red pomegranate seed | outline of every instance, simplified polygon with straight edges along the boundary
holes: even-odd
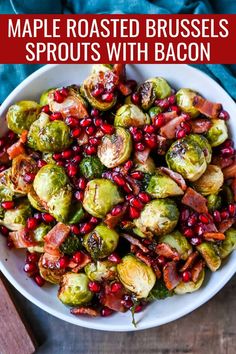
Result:
[[[84,254],[80,251],[78,251],[74,253],[72,258],[75,263],[80,264],[82,261],[84,257]]]
[[[97,150],[95,146],[89,145],[84,148],[84,152],[88,155],[92,155],[96,154]]]
[[[236,205],[234,204],[229,204],[228,206],[228,210],[231,217],[234,217],[236,212]]]
[[[161,114],[158,114],[158,115],[154,117],[154,125],[158,128],[162,128],[160,127],[164,126],[165,122],[165,118],[163,114],[159,113]]]
[[[134,195],[133,194],[129,194],[125,196],[125,199],[128,201],[130,201],[133,197],[134,199]]]
[[[132,125],[129,129],[131,134],[133,135],[137,133],[139,130],[137,127],[133,126]]]
[[[152,149],[156,147],[157,147],[157,139],[155,134],[145,134],[144,139],[146,144]]]
[[[74,128],[78,127],[79,123],[79,120],[76,118],[69,116],[71,117],[67,117],[65,120],[65,122],[69,127]]]
[[[112,216],[116,216],[120,214],[122,210],[122,206],[118,205],[116,206],[111,210],[111,214]]]
[[[50,115],[50,120],[53,121],[58,120],[62,120],[63,119],[61,113],[59,112],[55,112]]]
[[[111,125],[107,123],[102,123],[100,127],[103,133],[111,135],[114,131],[114,127]]]
[[[172,95],[168,97],[168,100],[170,105],[174,105],[176,101],[176,96],[174,95]]]
[[[124,169],[127,171],[129,171],[133,166],[133,162],[130,160],[128,160],[124,165]]]
[[[68,264],[69,264],[69,260],[67,256],[64,256],[60,258],[59,261],[59,267],[60,269],[64,269],[67,268]]]
[[[76,166],[72,164],[69,164],[67,167],[67,172],[69,176],[69,177],[73,177],[77,174],[78,170]]]
[[[77,187],[83,190],[86,188],[87,182],[85,178],[84,177],[80,177],[82,178],[79,178],[78,183],[77,185],[79,186]]]
[[[192,215],[188,218],[187,225],[190,227],[194,226],[196,224],[197,220],[197,216],[194,214]]]
[[[23,178],[26,183],[32,183],[34,181],[36,174],[32,173],[26,173]]]
[[[115,293],[121,290],[122,288],[122,284],[117,282],[116,282],[112,284],[111,287],[111,292],[114,293]]]
[[[187,121],[191,120],[191,118],[189,114],[188,113],[184,113],[184,112],[180,115],[185,119],[183,120]]]
[[[183,282],[189,282],[191,279],[191,272],[189,271],[184,271],[182,275],[182,278]]]
[[[121,300],[121,304],[125,306],[125,307],[129,309],[130,308],[133,306],[133,302],[130,296],[129,295],[125,295],[123,300]]]
[[[57,165],[63,167],[65,166],[65,162],[61,161],[57,161],[56,164]]]
[[[99,221],[99,219],[95,217],[92,216],[89,222],[93,224],[97,224]]]
[[[4,226],[0,226],[0,233],[5,236],[8,236],[9,232],[8,228]]]
[[[132,104],[133,102],[136,106],[137,105],[140,103],[140,95],[136,92],[134,92],[131,97]]]
[[[180,129],[176,131],[176,138],[179,139],[184,138],[186,136],[186,132],[185,129]]]
[[[37,218],[36,220],[34,217],[31,217],[27,219],[27,228],[30,230],[32,230],[36,229],[36,228],[38,224]]]
[[[178,115],[180,112],[180,108],[176,105],[171,105],[170,108],[170,110],[176,112]]]
[[[38,262],[39,256],[37,253],[32,253],[28,252],[27,256],[26,260],[27,258],[27,262],[34,263]]]
[[[169,108],[170,104],[168,100],[169,99],[165,99],[159,100],[159,99],[155,101],[155,105],[156,105],[164,109],[164,110]]]
[[[193,237],[195,238],[191,238],[190,243],[194,246],[196,246],[202,243],[202,239],[199,237]]]
[[[155,132],[155,127],[152,125],[146,125],[146,127],[145,125],[143,129],[144,131],[145,132],[151,134]]]
[[[135,313],[138,313],[142,311],[143,309],[143,307],[140,303],[138,306],[137,304],[134,310]]]
[[[103,100],[101,101],[107,102],[108,102],[108,103],[113,101],[114,97],[114,94],[111,92],[106,92],[108,93],[104,93],[101,98]]]
[[[210,220],[209,220],[208,216],[204,214],[200,214],[199,216],[199,220],[204,224],[208,224]]]
[[[226,211],[222,211],[220,215],[221,215],[221,219],[224,220],[228,219],[229,217],[229,212],[225,210]]]
[[[88,285],[89,290],[92,292],[96,293],[100,292],[101,288],[100,284],[94,281],[90,281]]]
[[[10,249],[14,248],[14,244],[12,240],[8,238],[7,241],[7,247]]]
[[[134,207],[130,206],[132,207],[129,207],[129,214],[132,219],[135,219],[139,217],[140,215],[140,210],[138,210]]]
[[[98,117],[100,115],[100,111],[98,109],[94,108],[91,110],[91,116],[94,117]]]
[[[41,159],[39,160],[38,160],[37,164],[38,168],[41,168],[47,164],[47,162]]]
[[[15,139],[16,135],[13,131],[9,131],[7,135],[7,139],[11,141]]]
[[[92,119],[90,118],[85,118],[80,120],[80,125],[83,127],[87,127],[91,125],[92,121]]]
[[[229,157],[235,154],[233,153],[235,152],[233,147],[228,147],[226,148],[221,149],[221,151],[220,151],[223,156],[225,157]]]
[[[143,137],[143,135],[141,131],[139,131],[141,130],[137,131],[134,133],[133,134],[133,139],[135,142],[139,142],[142,141]]]
[[[73,152],[77,154],[81,152],[81,147],[77,145],[74,145],[72,148]]]
[[[101,316],[104,317],[111,316],[109,315],[113,314],[113,310],[107,307],[104,307],[101,311]]]
[[[95,137],[91,137],[93,138],[89,138],[89,143],[93,146],[98,146],[100,143],[100,139],[99,139]]]
[[[144,174],[140,171],[135,171],[130,174],[130,175],[133,179],[138,180],[143,180],[144,176]]]
[[[144,207],[143,203],[137,198],[132,198],[130,201],[130,205],[135,208],[139,210],[142,210]]]
[[[214,220],[216,223],[220,223],[221,221],[221,215],[219,211],[217,210],[216,209],[213,213]]]
[[[5,144],[6,143],[5,138],[0,138],[0,148],[3,148]]]
[[[88,126],[90,127],[86,127],[85,132],[86,130],[86,133],[90,136],[94,134],[95,132],[95,127],[93,126]]]
[[[230,117],[228,112],[224,110],[222,110],[219,114],[218,118],[219,117],[221,119],[225,120],[225,121],[229,120]]]
[[[157,259],[157,263],[160,267],[164,267],[167,262],[166,258],[163,256],[159,256]]]
[[[74,138],[78,138],[79,137],[81,133],[81,129],[79,128],[75,128],[77,129],[73,129],[71,132],[71,137]]]
[[[48,213],[42,213],[42,217],[43,221],[47,222],[45,223],[50,223],[55,221],[55,218],[51,215]]]
[[[89,232],[93,229],[94,226],[92,224],[88,223],[83,223],[85,224],[81,224],[80,231],[81,234],[85,234]]]
[[[113,177],[113,181],[120,186],[124,186],[126,183],[125,179],[120,175],[114,175]]]
[[[69,93],[67,88],[63,87],[59,90],[59,91],[62,96],[66,98],[67,97]]]
[[[2,165],[2,167],[0,164],[0,172],[4,172],[2,171],[6,170],[6,166]]]
[[[75,225],[71,225],[70,227],[70,231],[74,234],[77,235],[81,234],[80,233],[79,227]]]
[[[93,122],[96,127],[100,127],[102,125],[103,121],[101,118],[95,118],[93,121]]]
[[[62,157],[63,156],[59,153],[54,153],[53,156],[52,156],[55,161],[59,161]]]
[[[138,196],[140,200],[144,203],[148,203],[151,199],[149,195],[148,194],[144,192],[140,192]]]
[[[62,103],[64,101],[65,97],[61,94],[59,90],[56,90],[54,93],[54,101],[56,101],[58,103]]]
[[[136,143],[134,147],[136,149],[134,150],[140,151],[140,152],[145,150],[145,145],[142,143]]]
[[[67,160],[68,159],[72,157],[73,153],[74,152],[70,149],[66,149],[68,150],[64,150],[61,154],[61,156],[62,158]]]
[[[14,202],[12,201],[5,201],[1,203],[1,206],[4,208],[2,209],[9,210],[14,208]]]
[[[42,287],[45,283],[45,279],[43,279],[39,274],[35,276],[34,279],[35,283],[40,287]]]
[[[34,212],[34,217],[38,222],[42,221],[42,214],[39,212],[35,213]]]
[[[92,96],[97,97],[98,97],[103,94],[104,90],[104,85],[102,83],[98,83],[100,84],[97,84],[94,88],[92,92]]]
[[[198,236],[202,236],[204,231],[203,227],[201,226],[203,225],[197,225],[194,227],[194,231]]]
[[[76,191],[75,194],[75,198],[79,201],[83,201],[84,197],[84,192],[82,191]]]
[[[76,157],[75,155],[71,161],[73,164],[78,164],[82,159],[82,157],[80,155],[76,155]]]
[[[26,273],[34,273],[38,271],[37,266],[35,263],[29,263],[31,262],[27,263],[23,266],[25,267],[23,268]]]
[[[119,255],[115,253],[112,253],[112,254],[108,256],[108,260],[114,263],[119,264],[121,261],[121,259]]]
[[[42,107],[41,111],[47,114],[50,114],[50,110],[49,105],[46,105]]]
[[[225,147],[233,147],[234,145],[234,143],[232,139],[228,139],[220,146]]]
[[[192,238],[194,235],[194,233],[192,229],[190,228],[186,228],[188,229],[185,229],[183,233],[185,237],[190,238]]]

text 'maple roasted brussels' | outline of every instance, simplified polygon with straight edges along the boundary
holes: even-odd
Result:
[[[225,241],[224,239],[219,247],[219,253],[221,258],[223,259],[227,257],[232,251],[236,249],[236,229],[232,227],[226,231],[225,234]]]
[[[135,127],[143,126],[146,124],[150,124],[150,118],[148,114],[143,113],[143,112],[137,105],[131,104],[125,104],[118,109],[116,113],[114,121],[114,125],[127,128],[131,126],[137,126]]]
[[[208,141],[207,138],[200,134],[189,134],[185,139],[190,142],[193,141],[198,144],[200,148],[201,148],[203,152],[207,163],[209,163],[211,162],[212,154],[212,150],[211,146]]]
[[[93,259],[101,259],[106,257],[110,255],[116,248],[118,243],[119,237],[118,233],[114,230],[113,230],[102,224],[99,224],[93,231],[83,237],[83,245],[86,249],[91,255]]]
[[[220,267],[221,263],[221,259],[219,255],[219,251],[216,245],[206,242],[204,242],[202,243],[196,247],[199,252],[205,261],[209,269],[213,272],[214,272]]]
[[[30,148],[43,152],[48,153],[53,152],[60,152],[67,148],[72,143],[72,139],[70,137],[70,130],[68,126],[64,122],[59,120],[51,121],[48,115],[44,113],[41,113],[38,119],[31,125],[27,138],[27,143]]]
[[[89,264],[85,266],[85,272],[88,277],[91,281],[99,281],[97,282],[106,281],[110,280],[109,281],[113,280],[117,278],[117,268],[115,263],[108,260],[97,260],[99,261],[89,263]]]
[[[145,206],[140,215],[141,216],[133,221],[136,227],[143,235],[144,238],[146,234],[148,237],[151,233],[157,236],[161,236],[173,231],[177,224],[179,216],[179,212],[177,207],[174,201],[170,199],[166,198],[167,199],[159,199],[153,200],[147,204]]]
[[[205,171],[207,167],[206,159],[202,150],[200,146],[194,141],[184,138],[174,142],[169,149],[166,155],[166,161],[169,168],[181,174],[185,178],[191,181],[195,181],[200,178],[200,177]]]
[[[183,112],[187,113],[192,117],[190,118],[195,118],[199,115],[199,111],[195,108],[193,102],[194,102],[194,98],[197,94],[196,92],[188,88],[181,88],[176,94],[176,98],[178,106],[180,107]]]
[[[98,157],[94,156],[86,156],[88,157],[84,157],[82,161],[80,162],[79,166],[81,174],[87,179],[92,179],[101,177],[102,173],[103,173],[105,168]]]
[[[191,293],[196,291],[200,288],[203,283],[205,276],[205,270],[203,269],[200,274],[198,280],[195,282],[192,281],[186,282],[181,281],[174,290],[174,293],[180,295],[187,293]]]
[[[89,181],[86,187],[84,195],[83,204],[84,209],[93,216],[100,218],[105,217],[108,212],[117,204],[123,201],[123,199],[119,192],[118,187],[114,183],[109,180],[105,179],[96,179]]]
[[[168,245],[177,251],[179,255],[182,260],[186,260],[192,252],[192,247],[185,237],[178,231],[175,231],[170,234],[167,234],[161,237],[159,241],[160,243],[164,243]]]
[[[144,263],[132,255],[128,255],[123,257],[121,262],[117,266],[118,275],[120,280],[125,287],[136,295],[137,299],[147,298],[151,290],[154,286],[156,281],[156,277],[151,267],[148,266]]]
[[[29,130],[30,127],[32,123],[36,120],[39,113],[40,113],[41,107],[36,102],[32,101],[21,101],[16,103],[9,108],[6,116],[8,128],[12,130],[13,132],[17,134],[21,134],[23,130]]]
[[[0,225],[3,225],[12,231],[16,231],[20,230],[24,228],[26,224],[27,218],[31,216],[31,207],[29,202],[27,199],[23,198],[24,199],[19,199],[16,203],[15,201],[15,206],[13,209],[7,210],[5,211],[4,216],[0,221]]]
[[[156,172],[150,179],[148,185],[146,189],[147,193],[151,195],[154,198],[164,198],[174,196],[183,195],[184,193],[183,191],[174,180],[159,170],[156,170]]]
[[[227,126],[224,120],[220,119],[212,119],[211,121],[212,125],[206,134],[206,138],[207,138],[209,142],[212,147],[215,147],[223,143],[228,137],[228,131]]]
[[[119,165],[128,160],[131,154],[132,150],[132,140],[129,131],[121,127],[117,127],[112,135],[105,135],[102,139],[102,141],[98,148],[98,156],[104,166],[108,168],[113,168]]]
[[[208,165],[206,170],[204,173],[198,180],[193,183],[194,188],[200,193],[205,196],[212,194],[217,194],[222,186],[224,181],[224,176],[219,166],[213,165]]]

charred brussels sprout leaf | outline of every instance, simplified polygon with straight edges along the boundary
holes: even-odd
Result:
[[[133,170],[136,171],[140,171],[144,173],[153,174],[155,171],[156,167],[154,161],[151,157],[148,157],[146,161],[142,163],[134,159],[134,165],[135,163]]]
[[[211,146],[208,141],[203,135],[197,134],[191,134],[186,137],[187,142],[188,140],[193,141],[198,144],[204,153],[205,158],[207,163],[209,163],[211,162],[212,154],[212,150]]]
[[[101,162],[99,158],[95,156],[88,156],[84,158],[83,159],[79,165],[81,174],[87,179],[92,179],[101,177],[101,176],[105,169]]]
[[[151,233],[158,236],[164,235],[173,231],[173,230],[177,224],[179,216],[179,212],[177,207],[174,201],[170,199],[166,198],[167,199],[160,199],[154,200],[146,204],[143,210],[140,215],[140,217],[134,220],[135,226],[143,233],[144,237],[149,235],[151,231]]]
[[[147,298],[150,292],[154,286],[156,281],[156,277],[151,267],[148,266],[144,263],[132,255],[128,255],[123,257],[121,263],[117,264],[117,269],[119,278],[122,283],[127,289],[135,294],[138,299]]]
[[[236,229],[234,228],[229,228],[225,233],[225,239],[221,244],[219,247],[219,249],[220,257],[223,259],[227,257],[232,251],[236,249]]]
[[[51,230],[51,226],[47,224],[43,223],[42,223],[37,226],[37,227],[34,231],[34,237],[35,241],[39,242],[40,243],[44,241],[44,235],[45,237],[47,233]]]
[[[2,220],[0,218],[0,224],[3,225],[9,229],[13,231],[16,231],[24,228],[26,224],[27,218],[31,216],[31,209],[30,204],[27,199],[19,199],[21,200],[17,201],[14,209],[6,210],[4,214],[4,216]]]
[[[205,276],[205,270],[203,269],[200,274],[198,279],[197,282],[194,283],[193,281],[185,282],[181,281],[174,290],[174,293],[177,294],[181,295],[187,293],[191,293],[196,291],[202,286]]]
[[[87,185],[85,190],[83,202],[83,206],[86,211],[92,215],[96,217],[101,218],[105,217],[108,212],[113,208],[113,206],[123,201],[123,199],[121,196],[117,187],[114,183],[109,180],[103,179],[97,179],[89,181]]]
[[[10,107],[8,110],[6,118],[7,118],[7,124],[9,129],[10,129],[17,134],[21,134],[23,130],[29,130],[29,129],[31,125],[37,118],[37,117],[40,112],[41,108],[40,107],[36,102],[32,101],[20,101]]]
[[[189,114],[192,118],[196,118],[199,114],[199,112],[194,106],[194,97],[198,94],[195,92],[188,88],[181,88],[176,94],[176,98],[178,106],[180,107],[182,111]]]
[[[81,221],[83,218],[85,214],[85,213],[83,209],[82,204],[79,202],[73,202],[70,206],[69,214],[68,217],[68,221],[66,221],[70,224],[75,224]]]
[[[86,235],[83,239],[83,245],[93,258],[94,259],[101,259],[106,257],[110,255],[116,248],[118,243],[119,237],[119,236],[116,231],[110,229],[106,226],[101,224],[96,227],[92,232]]]
[[[196,247],[197,249],[204,259],[207,265],[212,272],[216,271],[220,266],[221,264],[221,260],[218,254],[219,252],[216,245],[211,244],[211,243],[204,242],[202,243]]]
[[[39,118],[31,125],[28,135],[27,140],[28,146],[33,149],[48,153],[53,152],[60,152],[67,148],[72,142],[70,135],[70,130],[68,126],[62,121],[58,120],[54,121],[50,121],[50,119],[48,115],[44,113],[41,113]]]
[[[93,293],[89,290],[88,285],[89,281],[88,277],[84,274],[80,273],[81,274],[72,273],[69,272],[64,275],[63,275],[58,293],[58,297],[60,301],[66,305],[73,306],[77,306],[85,304],[91,301],[93,296]]]
[[[67,255],[71,255],[78,250],[79,250],[83,247],[82,246],[80,239],[75,235],[73,234],[66,238],[66,239],[62,244],[60,247],[60,249],[63,253]]]
[[[205,196],[208,195],[213,194],[217,194],[222,186],[224,181],[224,176],[219,166],[213,165],[208,165],[206,170],[202,176],[196,181],[193,184],[194,188],[200,193]]]
[[[139,88],[139,92],[141,96],[141,105],[144,110],[148,110],[153,104],[156,98],[157,99],[163,99],[171,95],[171,88],[165,79],[160,77],[156,77],[148,80],[143,83]]]
[[[224,120],[220,119],[211,119],[212,125],[206,134],[206,136],[209,142],[212,147],[215,147],[223,143],[228,137],[228,131],[227,126]]]
[[[43,92],[42,93],[40,97],[40,105],[43,106],[48,105],[49,103],[49,94],[54,92],[55,90],[55,88],[51,88],[47,90],[46,90]]]
[[[110,281],[116,279],[117,275],[117,268],[115,264],[114,263],[107,260],[102,261],[92,262],[85,266],[85,272],[88,277],[91,281],[99,281],[97,282],[106,281]]]
[[[168,290],[165,285],[163,281],[161,280],[157,280],[154,286],[150,292],[148,297],[148,301],[160,300],[164,299],[173,295],[173,292]]]
[[[114,125],[127,128],[127,127],[134,126],[139,127],[137,126],[142,126],[146,124],[150,124],[150,117],[146,114],[137,106],[133,104],[125,104],[118,109],[115,116]]]
[[[157,170],[155,174],[151,177],[146,190],[152,197],[157,198],[164,198],[174,196],[183,195],[184,193],[182,190],[175,181],[161,171]]]
[[[211,194],[207,196],[207,206],[209,211],[213,211],[219,209],[220,209],[221,205],[221,200],[222,202],[220,195],[215,194]]]
[[[128,160],[131,154],[132,150],[132,141],[130,133],[126,129],[119,127],[116,129],[114,134],[110,135],[106,135],[102,138],[102,142],[98,148],[98,156],[102,163],[104,165],[108,168],[112,168],[117,166]]]

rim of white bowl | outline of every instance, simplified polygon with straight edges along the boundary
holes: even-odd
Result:
[[[233,267],[229,268],[224,274],[224,278],[213,287],[208,293],[203,295],[197,300],[183,308],[176,311],[174,315],[165,316],[163,320],[159,318],[147,322],[141,321],[138,327],[133,327],[125,325],[116,325],[116,329],[112,329],[110,324],[105,324],[101,322],[93,323],[82,321],[77,317],[73,317],[69,315],[62,314],[60,311],[54,310],[33,296],[21,286],[8,270],[2,261],[0,259],[0,270],[12,285],[16,289],[26,298],[34,304],[48,313],[54,316],[69,323],[92,329],[117,332],[136,331],[157,327],[169,323],[182,317],[190,313],[201,306],[208,301],[218,292],[219,292],[232,277],[236,271]],[[0,115],[6,108],[13,97],[33,79],[37,78],[42,73],[47,71],[54,67],[61,65],[59,64],[47,64],[36,71],[29,76],[17,86],[3,102],[0,108]],[[176,65],[189,68],[190,69],[197,72],[198,75],[208,80],[213,84],[225,92],[232,104],[236,104],[225,90],[214,80],[206,74],[198,69],[185,64],[168,64],[171,65]]]

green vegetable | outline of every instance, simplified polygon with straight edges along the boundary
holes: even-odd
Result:
[[[208,165],[206,170],[203,174],[198,180],[193,183],[194,188],[200,193],[205,196],[208,195],[213,194],[217,194],[222,186],[224,181],[224,176],[221,170],[221,168],[215,165]]]
[[[74,224],[78,223],[82,220],[85,215],[85,213],[84,211],[81,203],[76,201],[77,202],[72,202],[72,205],[71,203],[68,217],[68,221],[66,221],[70,224]]]
[[[144,110],[148,110],[153,104],[156,99],[163,99],[171,95],[171,88],[165,79],[160,77],[156,77],[148,80],[143,83],[139,88],[139,93],[141,97],[141,105]]]
[[[157,115],[162,112],[162,108],[159,106],[154,106],[150,108],[148,112],[151,119],[155,117]]]
[[[196,118],[199,114],[199,112],[194,106],[194,97],[198,94],[195,92],[188,88],[181,88],[176,94],[176,98],[178,106],[180,107],[182,111],[189,114],[192,118]]]
[[[13,188],[14,188],[11,183],[10,178],[11,172],[11,168],[8,169],[0,173],[0,199],[2,202],[5,201],[12,201],[13,198],[15,193],[14,192]]]
[[[150,118],[148,114],[144,114],[142,110],[136,105],[132,104],[125,104],[118,109],[115,116],[114,125],[127,128],[127,127],[134,126],[138,127],[146,124],[150,124]]]
[[[44,223],[40,223],[34,231],[34,240],[40,243],[43,243],[44,239],[44,238],[49,231],[51,230],[51,226],[47,224]]]
[[[31,216],[31,211],[30,204],[27,199],[21,199],[15,203],[15,205],[14,209],[6,210],[4,214],[4,216],[2,220],[0,218],[0,224],[3,225],[9,229],[13,231],[16,231],[24,228],[26,224],[27,218]]]
[[[136,171],[140,171],[147,174],[153,174],[155,171],[156,167],[154,161],[151,157],[148,157],[146,161],[142,163],[138,161],[136,160],[138,159],[134,159],[134,165],[135,163],[133,170]]]
[[[101,177],[101,176],[104,171],[104,167],[101,162],[99,158],[95,156],[88,156],[84,158],[83,159],[79,165],[81,174],[87,179],[92,179]]]
[[[211,121],[212,125],[206,134],[206,138],[207,138],[209,142],[212,147],[215,147],[223,143],[228,137],[228,131],[227,126],[224,120],[220,119],[212,119]]]
[[[164,198],[168,197],[173,196],[183,195],[184,193],[182,190],[174,180],[159,170],[156,170],[156,174],[151,177],[147,187],[146,190],[148,194],[155,198]]]
[[[225,241],[224,239],[219,247],[219,253],[221,258],[223,259],[227,257],[232,251],[236,249],[236,229],[232,227],[226,231],[225,234]]]
[[[77,251],[81,249],[82,245],[80,239],[75,234],[71,234],[71,235],[67,237],[65,241],[64,241],[60,247],[61,252],[67,255],[72,255]]]
[[[203,135],[197,134],[190,134],[185,138],[187,142],[188,141],[193,141],[198,144],[201,149],[203,152],[207,163],[209,163],[211,162],[212,154],[212,150],[211,146],[208,141]]]
[[[86,274],[91,281],[99,281],[97,282],[106,281],[110,281],[116,279],[117,275],[117,269],[116,264],[108,260],[99,260],[96,262],[92,262],[87,265],[86,265],[84,269]]]
[[[221,207],[221,203],[222,201],[220,195],[216,194],[211,194],[207,196],[207,206],[209,211],[213,211],[219,209]]]
[[[177,294],[181,295],[187,293],[191,293],[196,291],[200,288],[203,283],[205,276],[205,270],[203,269],[199,276],[199,277],[196,283],[192,282],[194,281],[185,282],[181,281],[174,290],[174,293]]]
[[[49,88],[51,89],[46,90],[41,94],[40,99],[40,105],[43,106],[48,105],[49,103],[49,94],[51,93],[55,93],[53,92],[57,89],[53,88]]]
[[[161,280],[157,280],[154,286],[150,292],[148,297],[148,301],[160,300],[164,299],[173,295],[173,292],[168,290],[165,285],[163,281]]]
[[[37,164],[34,159],[29,156],[25,154],[21,154],[17,156],[12,160],[12,164],[11,171],[9,176],[10,182],[10,188],[12,188],[15,193],[21,195],[25,195],[30,191],[32,184],[25,181],[25,175],[28,174],[36,174],[37,170],[38,170],[37,165]]]
[[[207,265],[212,272],[214,272],[219,268],[221,264],[221,260],[218,253],[219,253],[219,250],[218,250],[216,245],[211,244],[211,243],[204,242],[197,246],[196,247],[197,249],[204,259]]]
[[[175,231],[170,234],[165,235],[161,237],[159,241],[160,243],[164,243],[168,245],[176,250],[180,256],[181,259],[183,260],[187,260],[189,256],[192,252],[192,247],[185,237],[178,231]]]

